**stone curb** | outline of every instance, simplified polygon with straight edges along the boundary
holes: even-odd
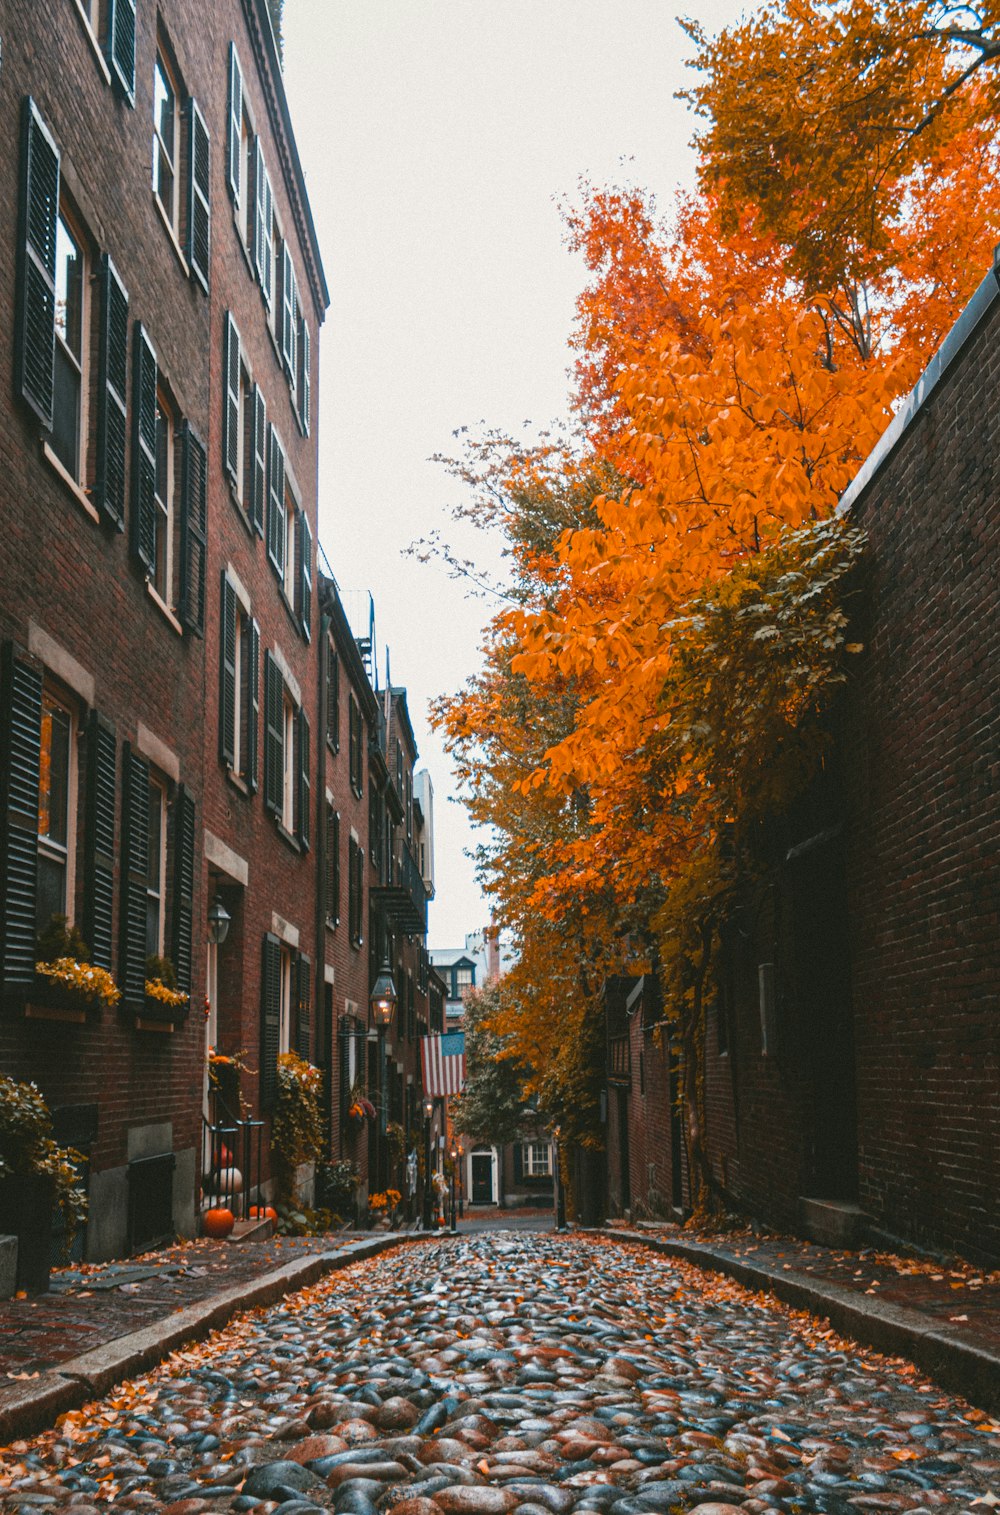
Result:
[[[115,1339],[67,1361],[34,1378],[16,1381],[0,1390],[0,1446],[49,1428],[60,1415],[108,1392],[113,1385],[160,1363],[169,1353],[225,1325],[237,1313],[272,1303],[317,1281],[328,1274],[401,1245],[428,1240],[433,1233],[417,1232],[370,1238],[333,1251],[313,1253],[260,1276],[254,1283],[230,1286],[147,1327]]]
[[[822,1282],[791,1270],[778,1269],[765,1262],[747,1263],[709,1245],[618,1229],[580,1228],[574,1234],[623,1241],[690,1262],[703,1270],[721,1273],[750,1288],[767,1292],[783,1302],[826,1319],[837,1330],[882,1353],[905,1357],[946,1389],[991,1412],[1000,1411],[1000,1355],[977,1344],[960,1331],[941,1326],[920,1311],[867,1297],[836,1283]]]

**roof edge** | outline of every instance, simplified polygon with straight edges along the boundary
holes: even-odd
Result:
[[[1000,297],[1000,285],[992,268],[983,279],[932,357],[912,390],[840,498],[836,514],[846,514],[856,507],[863,494],[892,454],[964,348]]]

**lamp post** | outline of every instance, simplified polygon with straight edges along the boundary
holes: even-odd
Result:
[[[459,1166],[458,1167],[458,1196],[459,1218],[464,1218],[464,1146],[459,1142],[458,1147]]]
[[[386,1033],[392,1021],[397,1002],[397,995],[387,956],[383,961],[379,974],[372,989],[369,1002],[372,1016],[377,1029],[379,1044],[379,1068],[380,1084],[378,1142],[379,1183],[383,1182],[382,1170],[384,1159],[386,1125],[387,1121],[386,1100]],[[389,1181],[386,1173],[384,1181]]]
[[[451,1214],[450,1233],[457,1234],[456,1203],[456,1172],[458,1160],[458,1150],[453,1146],[451,1150],[451,1160],[452,1164],[451,1173]]]
[[[432,1208],[432,1194],[433,1190],[431,1168],[431,1126],[434,1109],[434,1100],[426,1098],[423,1105],[424,1119],[424,1176],[423,1199],[423,1229],[427,1231],[431,1230]]]
[[[566,1231],[565,1195],[562,1182],[560,1142],[561,1128],[557,1126],[552,1130],[553,1140],[555,1217],[556,1231]]]

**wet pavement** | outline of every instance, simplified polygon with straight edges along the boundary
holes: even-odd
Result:
[[[697,1508],[701,1515],[941,1511],[977,1515],[1000,1503],[1000,1425],[926,1381],[910,1365],[860,1349],[811,1318],[688,1265],[614,1240],[509,1231],[426,1240],[339,1273],[269,1309],[248,1314],[100,1402],[69,1413],[54,1430],[0,1454],[0,1511],[91,1511],[116,1507],[178,1515],[245,1509],[294,1515],[324,1510],[349,1515],[662,1515]]]

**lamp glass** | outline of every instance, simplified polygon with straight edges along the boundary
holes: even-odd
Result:
[[[217,946],[225,942],[231,922],[231,917],[218,895],[216,895],[209,909],[207,918],[210,942]]]
[[[388,963],[384,962],[371,993],[370,1004],[373,1018],[377,1026],[386,1028],[391,1024],[397,1001],[397,994]]]

